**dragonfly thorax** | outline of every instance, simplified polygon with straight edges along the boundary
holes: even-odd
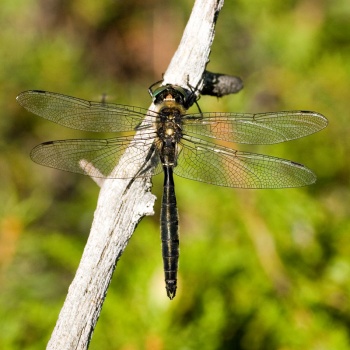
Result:
[[[157,124],[157,132],[158,140],[157,145],[159,152],[162,164],[165,166],[169,166],[171,167],[176,166],[176,162],[178,154],[178,144],[183,136],[182,131],[182,123],[183,107],[179,105],[171,98],[164,100],[162,108],[160,108],[159,113],[159,121]]]
[[[176,107],[170,107],[170,108],[166,106],[160,110],[159,115],[159,121],[157,127],[157,134],[160,140],[164,142],[169,142],[175,143],[179,142],[182,137],[182,114],[180,109]]]

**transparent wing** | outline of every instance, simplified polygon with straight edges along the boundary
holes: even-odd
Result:
[[[236,113],[208,113],[185,115],[183,119],[183,130],[185,134],[190,133],[231,142],[253,144],[272,144],[299,138],[303,137],[316,132],[326,127],[328,122],[324,116],[318,113],[309,111],[287,111],[285,112],[275,112],[254,114]]]
[[[93,102],[65,95],[50,92],[35,90],[23,92],[17,96],[17,102],[29,111],[44,118],[64,126],[75,129],[97,132],[113,132],[132,131],[141,123],[148,111],[146,109],[130,106]]]
[[[154,176],[163,170],[159,162],[159,158],[154,148],[152,139],[136,139],[130,136],[121,137],[101,140],[91,139],[76,139],[51,141],[40,144],[33,149],[30,154],[33,161],[42,165],[66,171],[88,175],[93,177],[114,178],[132,178],[136,172],[128,171],[132,168],[139,172],[136,176],[149,176],[151,169],[155,169],[151,172]],[[120,171],[117,174],[113,172],[118,163]]]
[[[224,147],[219,146],[197,139],[186,136],[181,141],[181,148],[178,159],[178,164],[174,169],[174,173],[182,177],[221,186],[244,188],[275,188],[296,187],[308,185],[314,183],[316,179],[314,173],[303,165],[287,160],[264,155],[238,151]]]

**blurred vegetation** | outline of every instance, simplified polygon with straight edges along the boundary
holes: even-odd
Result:
[[[326,130],[306,138],[274,146],[249,146],[250,150],[295,160],[308,166],[316,172],[319,182],[307,188],[282,190],[238,190],[221,188],[178,178],[176,182],[180,214],[181,246],[180,273],[178,296],[172,301],[167,300],[164,287],[159,237],[159,199],[156,205],[156,215],[142,220],[118,265],[91,343],[90,349],[186,349],[291,350],[350,349],[350,215],[349,161],[350,147],[349,127],[350,95],[350,2],[346,0],[249,0],[227,1],[219,17],[208,70],[242,76],[246,88],[237,95],[219,99],[204,97],[199,101],[203,111],[259,112],[294,109],[316,110],[328,117],[330,124]],[[43,349],[47,343],[84,248],[98,195],[98,187],[88,178],[41,167],[31,162],[27,153],[35,145],[46,140],[85,136],[82,132],[66,129],[27,113],[16,104],[15,97],[25,89],[43,89],[98,101],[105,92],[109,101],[145,107],[149,106],[148,85],[160,79],[176,49],[192,7],[192,1],[167,2],[156,0],[140,1],[84,0],[2,0],[0,16],[0,134],[0,199],[0,345],[0,349]],[[155,177],[153,191],[160,199],[162,178]]]

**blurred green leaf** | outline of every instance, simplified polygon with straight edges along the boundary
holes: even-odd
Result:
[[[349,25],[350,3],[346,0],[319,2],[303,0],[282,2],[275,0],[253,1],[240,0],[226,3],[218,19],[215,39],[208,70],[242,76],[245,87],[239,94],[218,99],[203,96],[200,101],[202,111],[258,112],[294,109],[315,110],[327,116],[330,122],[328,128],[317,134],[295,141],[273,146],[237,146],[237,148],[286,158],[305,164],[318,175],[318,183],[307,188],[284,190],[233,190],[175,178],[180,215],[181,252],[178,295],[172,302],[167,299],[164,286],[159,235],[159,201],[162,191],[162,176],[155,177],[153,191],[157,196],[156,215],[142,220],[119,262],[99,321],[90,345],[90,349],[246,349],[327,349],[348,350],[350,346],[350,274],[350,197],[349,174],[350,46]],[[178,44],[191,9],[191,3],[182,0],[171,3],[155,1],[78,1],[44,0],[17,1],[3,0],[0,15],[0,114],[0,192],[2,203],[0,210],[0,315],[4,321],[0,326],[0,349],[43,349],[50,336],[86,242],[98,196],[98,188],[89,178],[41,167],[31,162],[28,155],[33,146],[46,140],[83,137],[87,134],[58,126],[28,113],[16,104],[15,97],[25,89],[42,89],[98,101],[105,92],[108,101],[146,107],[151,103],[146,88],[160,78]]]

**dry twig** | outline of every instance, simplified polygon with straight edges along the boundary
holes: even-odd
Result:
[[[151,183],[149,178],[138,178],[130,184],[130,180],[107,180],[102,183],[98,202],[90,234],[79,266],[69,291],[48,345],[46,349],[87,349],[102,308],[103,303],[116,265],[138,223],[144,215],[152,215],[155,197],[150,193]],[[214,37],[215,23],[219,12],[223,5],[223,0],[197,0],[187,25],[180,44],[164,76],[164,84],[173,84],[185,87],[189,85],[200,88],[200,84],[204,70],[209,59],[210,50]]]

